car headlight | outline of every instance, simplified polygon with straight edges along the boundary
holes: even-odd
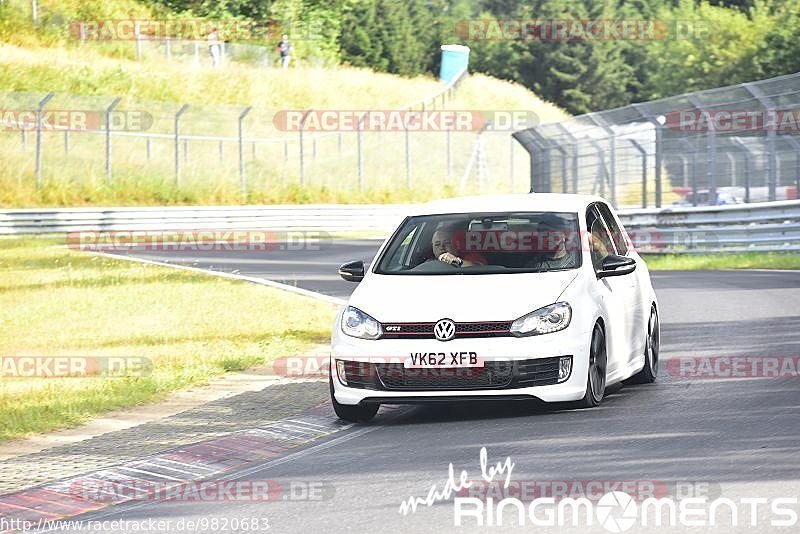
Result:
[[[342,331],[349,336],[365,339],[378,339],[382,334],[382,328],[379,322],[359,309],[352,306],[348,306],[342,315],[341,324]]]
[[[538,309],[515,320],[510,327],[510,332],[514,335],[519,337],[546,334],[562,330],[568,327],[570,323],[572,313],[570,305],[565,302],[560,302]]]

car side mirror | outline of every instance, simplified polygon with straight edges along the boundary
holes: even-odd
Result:
[[[598,279],[606,277],[627,275],[633,272],[636,267],[636,263],[634,259],[629,257],[610,254],[602,260],[601,268],[597,273],[597,277]]]
[[[365,263],[361,260],[346,263],[340,266],[338,270],[338,273],[344,280],[352,282],[359,282],[364,278],[365,272]]]

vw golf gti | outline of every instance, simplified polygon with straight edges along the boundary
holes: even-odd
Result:
[[[410,213],[380,249],[368,269],[362,260],[341,265],[339,273],[344,279],[359,283],[334,324],[330,365],[330,392],[336,415],[348,421],[370,421],[381,405],[467,400],[515,400],[536,399],[546,402],[571,402],[577,407],[594,407],[601,403],[607,386],[626,380],[653,382],[657,376],[659,345],[659,308],[646,265],[638,255],[617,215],[604,199],[592,196],[557,194],[525,194],[458,198],[439,201],[418,207]]]

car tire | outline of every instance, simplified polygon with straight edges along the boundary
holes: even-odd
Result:
[[[590,408],[598,406],[601,402],[605,393],[606,381],[607,357],[607,351],[605,335],[602,327],[598,322],[593,330],[589,351],[589,367],[587,375],[587,381],[586,390],[583,398],[576,403],[576,408]]]
[[[643,369],[631,378],[629,382],[640,384],[655,382],[658,373],[660,340],[660,328],[657,310],[653,306],[648,323],[645,347],[645,360]]]
[[[374,418],[380,406],[379,404],[369,404],[347,405],[341,404],[335,399],[332,377],[332,373],[329,377],[329,386],[332,405],[337,416],[342,420],[354,423],[363,423],[368,422]]]

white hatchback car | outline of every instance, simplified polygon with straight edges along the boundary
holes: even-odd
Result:
[[[571,401],[584,408],[600,404],[607,386],[628,379],[653,383],[658,369],[659,337],[658,303],[646,268],[614,212],[602,198],[582,195],[529,194],[456,198],[418,206],[380,248],[368,272],[362,260],[347,263],[338,270],[343,279],[360,283],[337,316],[333,331],[330,370],[330,393],[336,414],[347,421],[369,421],[382,404],[429,403],[434,401],[536,399],[547,402]]]

